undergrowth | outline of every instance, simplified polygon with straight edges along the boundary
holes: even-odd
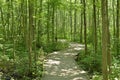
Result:
[[[4,45],[2,44],[0,44],[0,80],[40,80],[42,76],[43,72],[43,61],[45,57],[46,53],[50,53],[50,52],[62,50],[68,47],[68,43],[66,40],[65,42],[63,41],[54,42],[54,45],[53,43],[49,43],[47,44],[44,42],[41,43],[36,45],[36,49],[35,52],[33,48],[32,59],[32,67],[30,71],[29,70],[29,56],[28,58],[29,53],[25,48],[24,42],[23,44],[22,41],[18,43],[16,43],[15,48],[13,48],[14,44],[12,42],[8,41],[4,43]],[[35,57],[36,54],[36,59]]]
[[[100,47],[97,54],[95,54],[91,47],[89,47],[88,54],[87,55],[83,54],[85,53],[84,50],[81,50],[78,54],[76,60],[77,62],[80,66],[81,67],[86,71],[89,73],[91,80],[102,80],[102,50],[101,52]],[[116,57],[113,53],[112,57],[113,55],[112,59],[111,72],[109,75],[109,79],[112,80],[119,80],[120,78],[119,74],[120,76],[120,59],[117,58],[119,57]]]
[[[5,53],[3,53],[3,49],[1,46],[0,57],[0,80],[30,80],[35,79],[40,80],[41,76],[42,76],[43,68],[43,61],[40,59],[44,57],[43,54],[44,56],[44,51],[42,49],[38,49],[36,52],[37,56],[38,55],[35,61],[33,56],[32,59],[32,67],[30,72],[29,69],[29,62],[28,53],[29,55],[28,51],[25,51],[24,47],[20,46],[17,46],[15,52],[14,59],[13,56],[13,51],[12,44],[7,43],[4,45],[5,49]]]

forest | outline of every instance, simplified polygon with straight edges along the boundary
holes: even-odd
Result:
[[[0,0],[0,80],[120,80],[120,0]],[[86,72],[85,75],[82,75],[82,69]],[[79,72],[75,72],[74,68],[80,71]],[[48,73],[46,73],[45,69],[48,69]],[[78,75],[75,77],[71,74]],[[62,75],[57,75],[60,73]],[[60,61],[53,61],[58,60]],[[81,72],[80,74],[77,73]]]

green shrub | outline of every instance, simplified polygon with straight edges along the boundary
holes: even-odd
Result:
[[[99,54],[95,55],[91,54],[92,55],[88,55],[84,57],[81,61],[81,62],[84,66],[87,71],[88,69],[90,73],[99,72],[101,71],[101,55],[97,55]]]
[[[114,57],[113,60],[111,68],[112,71],[110,75],[110,79],[113,80],[119,80],[120,78],[120,61],[118,60]]]
[[[101,64],[102,58],[101,51],[98,51],[100,52],[96,54],[95,52],[94,54],[94,52],[91,47],[88,51],[88,55],[86,55],[85,56],[84,51],[85,50],[81,51],[80,52],[78,55],[77,61],[79,65],[83,67],[83,69],[84,69],[90,73],[93,74],[97,72],[100,72],[101,74],[102,69],[101,68]]]
[[[33,78],[35,79],[37,78],[39,80],[42,75],[43,69],[43,63],[44,53],[42,49],[40,49],[37,57],[36,61],[32,60],[32,66],[30,74],[29,71],[29,61],[28,56],[23,55],[25,56],[18,55],[20,56],[16,55],[14,61],[12,58],[11,59],[9,55],[0,55],[0,72],[4,73],[3,74],[1,79],[3,79],[3,80],[7,77],[14,78],[16,80],[29,80]],[[41,59],[42,56],[42,61]]]

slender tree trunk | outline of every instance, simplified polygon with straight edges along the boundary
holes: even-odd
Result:
[[[81,21],[80,25],[81,23],[80,28],[80,41],[82,44],[83,40],[83,11],[81,11],[80,18]],[[80,0],[80,4],[83,4],[83,0]]]
[[[5,55],[5,45],[6,37],[6,33],[5,24],[6,26],[4,19],[2,7],[0,7],[1,17],[1,21],[3,29],[3,36],[4,34],[3,39],[3,55]]]
[[[64,9],[62,13],[61,11],[62,15],[63,22],[62,20],[62,25],[63,29],[62,27],[63,33],[63,37],[65,40],[66,36],[66,32],[65,27],[66,27],[65,22],[66,18],[65,20],[65,15],[66,13]]]
[[[27,16],[28,12],[27,14],[27,7],[28,9],[27,5],[28,7],[27,2],[26,0],[21,0],[21,4],[19,10],[21,12],[20,15],[20,20],[19,24],[21,24],[17,26],[19,26],[17,29],[17,34],[18,32],[20,36],[21,34],[24,40],[23,41],[25,42],[23,42],[25,46],[24,47],[25,51],[28,50],[29,43],[28,40],[29,40],[28,37],[29,37],[28,30],[28,21]],[[22,32],[23,32],[23,33],[22,34]]]
[[[12,13],[11,11],[12,15],[10,16],[12,16],[11,29],[11,38],[13,41],[13,59],[15,59],[15,46],[16,46],[15,42],[16,38],[15,40],[14,27],[15,27],[14,24],[15,23],[14,20],[14,15],[13,10],[14,12],[13,5],[13,0],[11,0],[11,5]]]
[[[76,39],[76,27],[77,21],[76,23],[77,11],[75,7],[74,16],[74,42]],[[75,0],[75,5],[77,1],[78,0]]]
[[[116,29],[116,27],[115,20],[116,22],[115,17],[115,8],[114,10],[115,6],[114,8],[115,2],[115,0],[112,0],[112,4],[113,14],[113,37],[115,37],[116,31],[115,33]]]
[[[32,45],[33,35],[32,37],[33,33],[32,35],[33,31],[32,33],[33,25],[33,5],[32,0],[29,0],[29,4],[28,2],[29,6],[29,71],[31,74],[32,62]]]
[[[108,20],[107,24],[108,22],[107,33],[107,37],[108,35],[107,40],[108,44],[107,45],[107,59],[108,71],[110,75],[111,69],[111,59],[110,46],[110,32],[109,25],[109,21],[108,8],[108,1],[106,2],[107,8],[106,6],[107,14],[107,22]]]
[[[94,40],[94,45],[95,55],[97,52],[97,33],[96,20],[96,0],[93,0],[93,22],[94,28],[93,27],[94,38],[93,42]]]
[[[7,12],[8,10],[7,15],[7,28],[8,26],[7,31],[7,37],[9,40],[10,36],[10,19],[9,21],[10,17],[10,0],[6,0],[7,6]]]
[[[48,1],[47,8],[47,12],[48,16],[47,17],[47,43],[51,42],[50,41],[50,37],[49,30],[50,25],[49,27],[50,23],[49,24],[50,19],[50,7],[49,0]]]
[[[55,25],[54,24],[54,18],[55,20],[54,16],[55,18],[54,12],[55,14],[55,6],[53,2],[52,4],[52,42],[54,45],[55,39],[55,33],[54,29]]]
[[[107,52],[108,48],[108,41],[107,43],[108,37],[108,31],[107,33],[108,29],[108,18],[107,20],[108,16],[106,15],[108,15],[107,11],[108,13],[107,8],[107,0],[102,0],[101,4],[102,8],[101,7],[102,11],[102,68],[103,80],[108,80],[108,76],[107,65],[107,56],[108,50]]]
[[[70,24],[71,32],[70,30],[71,34],[71,41],[73,36],[72,35],[73,30],[72,29],[72,0],[70,0]]]
[[[11,20],[12,18],[11,23],[11,30],[10,28],[11,34],[11,38],[13,41],[14,36],[13,38],[14,32],[13,33],[14,29],[14,15],[13,10],[14,12],[13,7],[13,0],[11,0],[11,11],[12,9],[11,14],[11,18],[12,16]]]
[[[117,12],[116,25],[116,31],[117,29],[116,34],[117,42],[116,46],[117,45],[116,47],[117,51],[117,55],[119,55],[119,50],[120,48],[119,44],[120,42],[119,43],[120,39],[120,31],[119,33],[120,27],[119,23],[120,19],[119,21],[120,17],[120,4],[119,6],[120,2],[119,0],[117,0]],[[120,57],[120,56],[119,56],[119,57]]]
[[[87,27],[86,23],[87,25],[86,20],[86,0],[83,0],[84,10],[83,14],[84,12],[84,37],[85,49],[85,54],[87,54]]]
[[[37,33],[37,20],[38,19],[34,18],[34,33],[33,31],[34,35],[33,39],[34,43],[33,41],[34,47],[33,46],[34,53],[34,57],[35,69],[35,75],[37,72],[37,59],[38,53],[36,49],[36,43],[37,45],[36,40],[37,42],[35,34],[36,36]],[[34,3],[35,4],[36,4],[34,7],[34,15],[37,16],[38,10],[37,9],[37,5],[36,7],[37,3],[37,0],[35,0]]]
[[[58,29],[58,12],[56,8],[56,25],[55,38],[55,42],[57,42],[58,38],[58,34],[57,36],[58,32],[57,33]]]

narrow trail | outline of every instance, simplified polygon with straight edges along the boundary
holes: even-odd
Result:
[[[84,45],[79,44],[75,43],[70,43],[69,49],[68,47],[66,50],[50,53],[52,54],[48,55],[47,59],[45,61],[44,66],[45,70],[45,74],[43,75],[42,80],[89,80],[89,79],[86,72],[81,68],[79,67],[74,59],[75,55],[77,55],[77,54],[80,50],[84,49]]]

